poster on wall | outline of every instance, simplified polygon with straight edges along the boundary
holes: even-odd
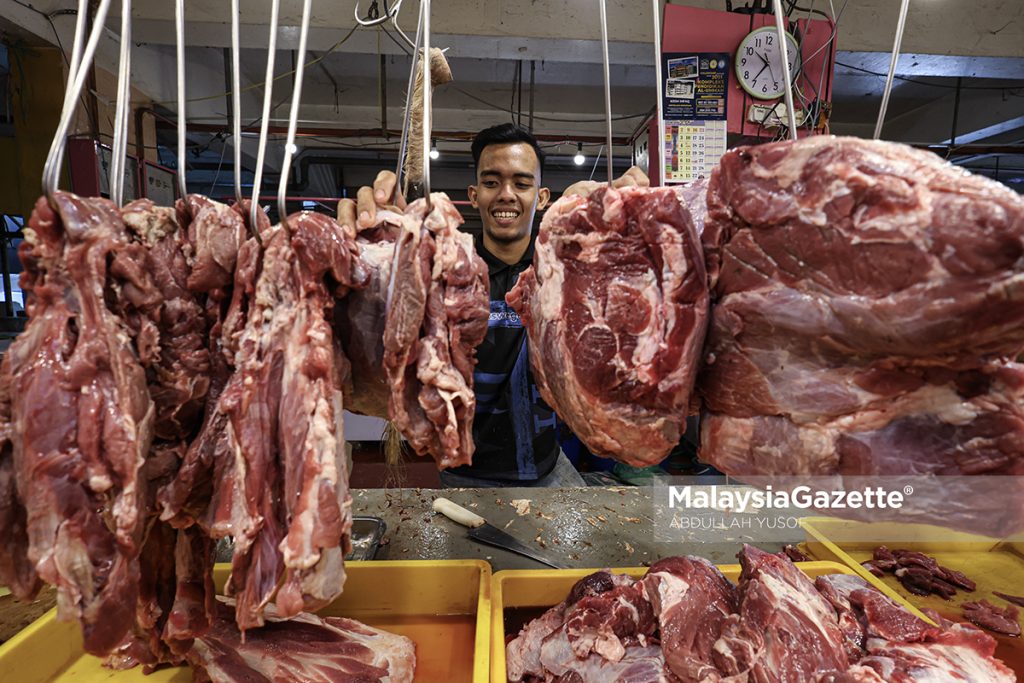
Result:
[[[665,121],[665,167],[663,177],[666,182],[688,182],[709,174],[726,150],[727,116],[727,95],[731,68],[730,55],[726,53],[664,53],[662,57],[664,79],[662,110]]]

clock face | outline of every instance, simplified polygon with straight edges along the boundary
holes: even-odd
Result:
[[[774,99],[784,96],[785,86],[783,67],[783,52],[779,43],[776,28],[766,26],[753,31],[742,40],[736,53],[735,64],[739,84],[751,96],[758,99]],[[800,57],[799,47],[793,37],[786,32],[786,38],[791,78],[795,80]]]

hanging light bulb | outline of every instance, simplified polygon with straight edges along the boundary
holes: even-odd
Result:
[[[577,143],[577,152],[573,159],[574,163],[578,166],[584,165],[586,158],[583,153],[583,147],[582,143]]]
[[[436,139],[432,139],[432,146],[429,153],[430,160],[435,160],[439,158],[440,154],[436,144]]]

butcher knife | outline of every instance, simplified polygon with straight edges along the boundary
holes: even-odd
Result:
[[[432,506],[434,511],[439,512],[453,521],[469,528],[468,537],[480,543],[500,548],[533,559],[538,562],[557,569],[566,569],[570,567],[553,559],[546,554],[525,545],[507,533],[487,523],[485,519],[445,498],[439,497],[434,500]]]

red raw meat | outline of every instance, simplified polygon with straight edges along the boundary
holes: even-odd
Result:
[[[701,458],[728,474],[956,475],[1021,475],[1024,471],[1024,368],[1008,361],[1024,350],[1024,299],[1012,294],[1019,288],[1024,267],[1024,199],[998,182],[966,173],[930,153],[884,142],[816,136],[807,139],[731,150],[713,174],[708,191],[709,212],[703,238],[715,303],[698,386],[707,414],[702,427]],[[912,504],[921,521],[941,521],[999,536],[1024,526],[1024,491],[1011,489],[999,496],[986,496],[964,484],[965,492],[916,496]]]
[[[262,628],[242,633],[236,627],[232,606],[219,601],[217,617],[209,630],[197,640],[188,655],[195,683],[286,683],[300,680],[309,683],[330,683],[338,681],[397,683],[412,683],[415,667],[415,644],[408,638],[380,630],[351,619],[336,617],[318,617],[304,612],[287,621],[278,619],[272,607],[267,609],[267,622]]]
[[[660,462],[678,443],[684,424],[707,323],[708,293],[698,234],[686,207],[674,190],[662,188],[601,189],[584,199],[578,196],[564,197],[546,211],[538,236],[533,266],[524,272],[506,298],[522,319],[528,334],[530,359],[541,395],[592,452],[639,466]]]
[[[486,335],[489,312],[489,283],[486,266],[475,251],[471,236],[457,230],[463,219],[445,194],[431,194],[432,208],[427,214],[425,200],[418,200],[407,207],[396,243],[384,336],[384,364],[391,387],[389,415],[417,454],[431,455],[442,469],[471,463],[473,449],[472,420],[476,405],[472,379],[476,348]]]
[[[55,213],[43,198],[37,203],[19,253],[25,270],[20,283],[28,298],[29,321],[24,332],[13,342],[5,358],[10,400],[10,423],[16,496],[8,501],[25,509],[23,537],[20,510],[8,510],[3,517],[16,523],[2,535],[28,541],[26,553],[40,579],[57,587],[60,616],[81,622],[85,650],[104,656],[120,643],[132,627],[138,592],[139,561],[147,512],[139,506],[145,498],[147,481],[139,476],[152,442],[155,411],[147,389],[146,375],[135,354],[128,326],[109,304],[106,294],[121,285],[110,264],[130,242],[117,208],[105,199],[83,199],[68,193],[55,194]],[[13,590],[34,590],[37,585],[21,568],[9,584]]]
[[[700,558],[684,557],[673,557],[660,560],[652,565],[643,579],[644,589],[657,616],[663,652],[669,669],[683,681],[714,679],[718,672],[713,661],[713,649],[720,636],[726,617],[737,610],[736,589],[713,564]]]

